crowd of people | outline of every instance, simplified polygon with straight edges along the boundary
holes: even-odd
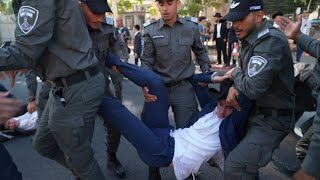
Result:
[[[308,26],[305,19],[307,15],[300,15],[296,23],[278,13],[274,15],[274,26],[265,17],[262,0],[232,0],[228,14],[216,13],[212,38],[215,42],[217,51],[217,63],[230,66],[230,59],[234,67],[223,75],[212,72],[210,60],[204,44],[207,40],[210,26],[204,23],[205,17],[193,18],[185,18],[178,16],[181,0],[155,0],[162,18],[145,23],[141,34],[139,25],[134,25],[134,51],[135,65],[128,63],[130,49],[127,44],[131,38],[129,30],[124,26],[122,17],[116,17],[116,28],[112,19],[105,17],[105,13],[112,11],[105,0],[83,0],[75,1],[53,0],[41,1],[13,0],[12,5],[17,18],[16,41],[5,45],[0,50],[0,79],[6,74],[13,86],[17,72],[25,73],[29,96],[29,102],[21,116],[17,115],[21,103],[4,89],[0,89],[0,123],[4,128],[24,133],[34,131],[32,146],[42,156],[55,161],[70,170],[77,179],[86,180],[101,180],[106,179],[96,159],[91,145],[96,115],[101,115],[106,132],[107,160],[108,167],[120,178],[126,177],[125,170],[117,157],[121,134],[135,147],[141,160],[149,166],[148,180],[161,180],[160,167],[173,166],[175,177],[180,180],[195,176],[201,165],[213,158],[215,162],[223,171],[223,177],[227,180],[252,180],[259,179],[259,169],[267,165],[274,151],[285,137],[293,130],[296,118],[295,77],[299,74],[299,79],[308,80],[315,102],[319,103],[319,64],[314,68],[312,76],[308,72],[308,77],[302,78],[301,66],[294,66],[291,50],[287,38],[292,39],[297,43],[297,47],[319,60],[319,41],[312,38],[304,31]],[[320,166],[320,118],[317,106],[312,126],[306,134],[298,155],[301,162],[301,169],[292,177],[296,180],[311,180],[320,178],[319,170]],[[123,76],[142,88],[144,98],[144,105],[140,118],[133,115],[122,103],[122,82]],[[21,180],[22,176],[5,147],[0,144],[0,180]],[[235,67],[234,50],[238,45],[238,41],[242,42],[239,57],[239,66]],[[220,90],[216,92],[208,88],[208,83],[220,83]],[[170,106],[174,115],[174,126],[169,124],[168,112]],[[201,70],[201,74],[195,74],[195,63],[192,59],[192,51]],[[41,91],[37,98],[37,76],[43,81]],[[115,94],[110,88],[109,75],[115,88]],[[142,66],[137,66],[140,59]]]

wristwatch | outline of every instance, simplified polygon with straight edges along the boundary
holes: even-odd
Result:
[[[31,102],[35,101],[35,97],[33,96],[29,96],[29,97],[28,101]]]

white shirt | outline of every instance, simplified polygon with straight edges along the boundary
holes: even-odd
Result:
[[[36,128],[36,124],[38,117],[37,111],[36,111],[32,113],[27,112],[23,115],[14,118],[15,120],[19,121],[19,125],[17,129],[16,129],[17,131],[22,132],[30,130],[35,130]]]
[[[219,135],[219,127],[222,120],[217,117],[215,108],[214,112],[209,113],[202,117],[194,124],[190,128],[178,129],[169,134],[175,139],[175,144],[173,162],[174,171],[175,175],[178,180],[182,180],[188,177],[189,175],[197,172],[202,164],[207,161],[213,156],[221,150],[221,147]]]
[[[309,36],[310,35],[311,21],[307,20],[309,19],[302,18],[302,24],[300,29],[302,33],[303,33]]]
[[[221,23],[217,23],[217,37],[215,38],[221,38],[221,32],[220,34],[221,30]]]

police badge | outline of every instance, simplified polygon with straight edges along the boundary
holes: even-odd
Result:
[[[19,10],[17,18],[19,27],[20,27],[21,31],[25,34],[29,33],[34,27],[38,19],[39,11],[36,9],[32,7],[28,6],[21,6]]]
[[[250,59],[248,67],[248,73],[249,77],[252,77],[259,73],[266,65],[267,64],[267,60],[261,56],[252,56]]]

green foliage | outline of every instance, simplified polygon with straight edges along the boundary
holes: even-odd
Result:
[[[0,14],[4,15],[13,14],[12,4],[12,0],[0,0]]]
[[[123,12],[127,11],[131,11],[132,9],[132,5],[135,4],[142,4],[142,0],[117,0],[117,10],[119,14],[123,14]]]
[[[181,15],[186,16],[192,16],[197,17],[199,13],[202,9],[202,5],[194,1],[190,0],[188,1],[186,2],[188,3],[183,4],[181,8],[180,8],[178,13]]]
[[[276,12],[280,11],[284,13],[285,14],[289,14],[293,13],[294,14],[297,7],[301,7],[303,9],[301,10],[306,10],[309,2],[311,0],[280,0],[282,1],[276,0],[265,0],[264,3],[264,10],[267,15],[271,15]],[[315,10],[320,3],[320,0],[312,0],[312,2],[310,8],[311,11]]]
[[[158,9],[155,7],[151,7],[147,9],[147,13],[148,13],[152,16],[156,16],[158,13]]]
[[[185,16],[189,16],[198,17],[200,11],[204,10],[204,8],[211,7],[219,8],[221,5],[221,3],[219,2],[214,1],[210,0],[203,0],[203,4],[202,5],[202,0],[185,0],[178,12],[179,14],[180,15]],[[225,1],[229,1],[227,0],[222,0]]]

